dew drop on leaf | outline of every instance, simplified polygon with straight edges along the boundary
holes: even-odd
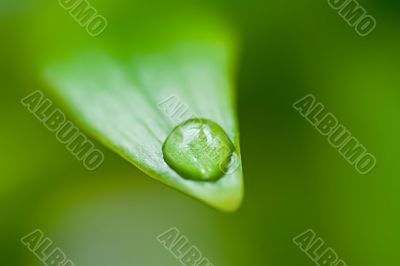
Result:
[[[203,119],[190,119],[176,127],[169,135],[165,141],[162,148],[163,152],[163,157],[167,164],[181,176],[186,179],[201,181],[216,181],[229,172],[228,170],[232,167],[232,161],[234,161],[236,152],[233,143],[223,129],[217,124],[209,120]]]

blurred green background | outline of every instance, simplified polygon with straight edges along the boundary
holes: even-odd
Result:
[[[78,266],[181,265],[155,238],[174,225],[191,240],[214,265],[249,265],[300,266],[313,265],[312,261],[292,243],[292,238],[309,228],[314,229],[338,254],[349,265],[399,265],[398,252],[400,229],[400,166],[399,161],[400,101],[400,6],[398,1],[382,0],[367,0],[359,1],[377,21],[377,28],[369,37],[361,37],[324,1],[240,1],[216,0],[194,1],[126,0],[112,1],[90,0],[91,4],[108,19],[109,27],[102,37],[110,49],[117,50],[130,41],[139,40],[141,35],[153,35],[146,26],[173,17],[195,16],[200,10],[227,22],[236,33],[240,42],[236,79],[245,187],[245,198],[240,210],[232,214],[222,213],[165,186],[148,177],[114,153],[107,150],[105,164],[95,172],[88,172],[42,124],[20,104],[20,99],[35,89],[46,90],[38,62],[45,57],[51,58],[53,51],[67,50],[101,41],[101,37],[91,38],[55,0],[0,0],[1,113],[0,246],[1,265],[41,265],[40,261],[20,243],[20,238],[37,228],[42,229]],[[292,107],[292,103],[308,93],[313,93],[377,158],[377,167],[371,174],[364,176],[358,174]]]

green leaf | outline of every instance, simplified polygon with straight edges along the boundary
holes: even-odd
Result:
[[[240,165],[233,173],[228,173],[216,182],[202,182],[185,179],[170,168],[163,158],[162,145],[174,128],[182,122],[183,116],[178,116],[175,111],[179,104],[196,118],[207,119],[217,123],[228,135],[235,147],[240,161],[240,152],[238,126],[236,119],[235,98],[233,87],[233,75],[236,51],[233,39],[226,28],[207,23],[199,23],[194,27],[179,23],[170,23],[167,27],[169,37],[157,40],[158,33],[153,37],[144,35],[140,41],[125,43],[119,49],[117,43],[112,43],[114,39],[105,37],[107,45],[92,46],[78,49],[60,56],[54,56],[45,66],[45,77],[48,83],[87,132],[150,176],[197,199],[224,211],[234,211],[240,204],[243,192],[242,169]],[[170,100],[172,104],[164,104]]]

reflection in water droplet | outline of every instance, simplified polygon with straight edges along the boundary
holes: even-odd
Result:
[[[223,129],[218,125],[211,121],[203,119],[190,119],[176,127],[168,136],[163,145],[163,151],[164,159],[168,165],[184,178],[189,179],[203,181],[215,181],[222,177],[223,175],[236,169],[231,166],[238,160],[236,152],[233,144]]]

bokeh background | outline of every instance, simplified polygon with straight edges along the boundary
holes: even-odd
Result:
[[[377,21],[377,28],[369,37],[361,37],[324,1],[281,1],[255,0],[245,1],[221,0],[187,1],[125,0],[111,1],[91,0],[92,5],[120,29],[135,28],[131,35],[150,34],[146,28],[147,23],[183,14],[189,17],[205,10],[227,22],[237,34],[240,44],[236,79],[245,187],[245,197],[241,209],[232,214],[221,213],[148,177],[113,152],[107,151],[105,163],[96,172],[89,172],[56,140],[54,136],[20,104],[20,99],[35,89],[46,90],[37,62],[51,48],[55,50],[94,41],[54,0],[0,0],[1,119],[0,144],[0,265],[34,266],[42,263],[20,243],[20,238],[39,227],[79,266],[172,266],[181,264],[155,240],[158,235],[174,225],[191,240],[214,265],[234,266],[245,265],[302,266],[313,265],[312,261],[292,243],[292,238],[309,228],[315,230],[349,265],[376,266],[399,266],[398,252],[400,232],[400,165],[399,160],[400,136],[400,3],[392,0],[365,0],[359,1]],[[367,176],[359,175],[292,107],[292,103],[307,93],[313,93],[379,160],[376,169]],[[129,36],[121,35],[121,46]]]

